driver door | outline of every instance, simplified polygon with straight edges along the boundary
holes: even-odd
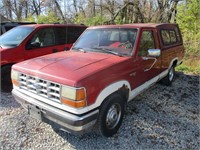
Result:
[[[159,48],[158,41],[156,34],[156,31],[152,29],[153,30],[142,30],[141,35],[139,46],[137,54],[138,70],[140,77],[140,85],[141,85],[159,75],[161,70],[161,56],[154,58],[156,57],[149,57],[148,54],[148,50],[151,49],[157,49]]]
[[[25,59],[28,59],[44,55],[50,54],[56,52],[58,52],[58,47],[55,43],[55,34],[53,28],[42,28],[32,36],[26,44],[26,48],[24,55],[25,53]]]

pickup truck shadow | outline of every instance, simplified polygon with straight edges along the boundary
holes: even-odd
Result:
[[[199,134],[200,123],[198,119],[199,111],[199,75],[186,75],[182,73],[178,72],[175,80],[171,86],[164,86],[160,84],[155,85],[146,91],[142,94],[138,96],[132,101],[128,105],[125,117],[123,121],[122,125],[117,134],[109,138],[105,138],[98,135],[92,132],[85,134],[81,136],[77,136],[73,135],[60,131],[58,133],[61,137],[72,145],[76,149],[96,149],[100,147],[103,149],[113,149],[113,147],[120,149],[148,149],[150,145],[152,149],[180,148],[193,149],[197,149],[200,144],[198,140]]]

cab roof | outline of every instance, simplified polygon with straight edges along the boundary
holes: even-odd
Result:
[[[109,25],[95,26],[89,27],[89,29],[102,28],[159,28],[172,26],[171,27],[177,26],[177,24],[173,23],[133,23],[135,24],[131,24],[115,25]]]

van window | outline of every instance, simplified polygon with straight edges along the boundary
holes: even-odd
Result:
[[[26,27],[20,26],[15,28],[14,28],[11,30],[7,32],[0,36],[0,45],[9,46],[13,46],[13,47],[17,46],[22,43],[22,41],[35,29],[32,27]]]
[[[5,28],[6,32],[15,27],[17,26],[5,26]]]
[[[67,44],[67,34],[68,30],[67,32],[68,29],[65,27],[57,27],[55,28],[56,40],[56,45],[60,45]]]
[[[3,29],[1,27],[0,35],[3,34]]]
[[[78,27],[68,27],[67,34],[67,43],[69,44],[73,44],[85,29],[86,28]]]
[[[40,44],[40,47],[43,47],[55,45],[55,37],[54,32],[52,28],[44,28],[42,29],[41,29],[31,38],[30,43],[35,43],[35,42]]]
[[[85,29],[86,28],[78,27],[57,27],[56,29],[55,27],[56,39],[56,45],[67,44],[73,44]]]

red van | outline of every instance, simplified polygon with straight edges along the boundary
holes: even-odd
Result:
[[[31,25],[24,25],[16,27],[7,32],[0,37],[0,44],[1,66],[1,89],[6,92],[11,91],[12,87],[10,76],[11,68],[12,65],[19,62],[32,58],[48,54],[62,51],[70,49],[72,45],[80,35],[87,27],[83,25],[67,24],[35,24]]]

